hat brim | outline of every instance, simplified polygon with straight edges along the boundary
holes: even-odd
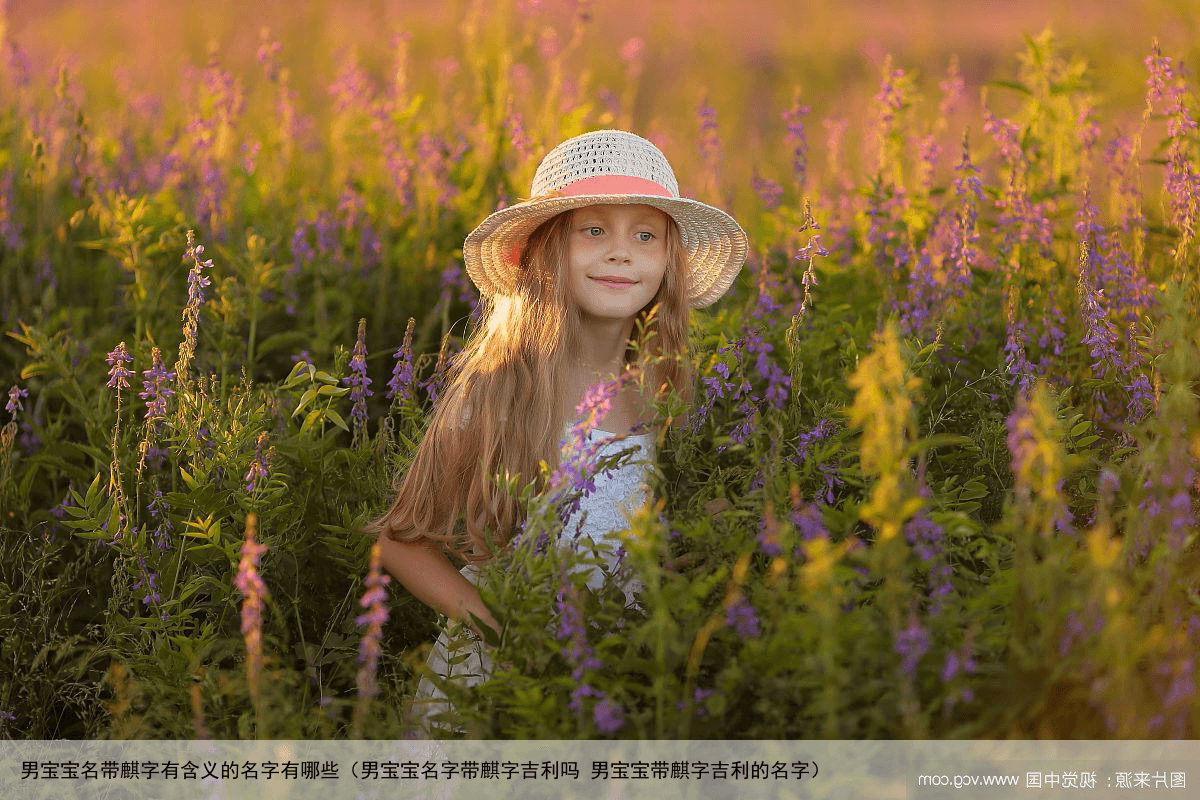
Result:
[[[495,211],[470,233],[464,243],[464,262],[468,275],[484,296],[516,293],[517,265],[514,255],[539,225],[562,212],[593,205],[612,204],[642,204],[658,208],[672,217],[678,225],[688,261],[688,304],[695,309],[708,306],[725,294],[732,284],[747,256],[748,240],[744,231],[730,215],[719,209],[692,199],[632,194],[615,194],[536,198]]]

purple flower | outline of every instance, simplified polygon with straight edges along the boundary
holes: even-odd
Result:
[[[121,341],[114,350],[107,354],[106,361],[110,365],[109,380],[106,385],[111,388],[122,389],[129,388],[128,377],[134,374],[123,365],[132,363],[133,359],[126,347],[125,342]]]
[[[919,661],[928,650],[930,642],[929,633],[921,624],[916,615],[912,614],[909,619],[909,626],[897,634],[894,646],[896,651],[901,657],[901,670],[904,675],[911,677],[915,674],[916,667]]]
[[[268,434],[264,431],[257,436],[255,456],[245,477],[247,493],[253,493],[258,487],[261,481],[265,481],[269,477],[268,468],[269,456],[263,452],[267,440]]]
[[[143,605],[148,605],[152,603],[157,604],[161,603],[161,596],[158,590],[157,582],[158,574],[148,570],[146,564],[144,557],[138,557],[139,568],[142,577],[130,588],[134,590],[143,589],[144,593],[142,600]]]
[[[356,342],[349,365],[350,373],[343,381],[352,388],[350,395],[352,403],[353,436],[354,442],[365,443],[367,439],[367,424],[368,420],[367,399],[375,394],[368,388],[372,380],[367,375],[365,335],[366,331],[366,321],[364,317],[359,322]]]
[[[800,92],[797,87],[791,107],[783,113],[783,118],[786,128],[786,140],[793,152],[793,169],[797,187],[803,192],[806,182],[808,145],[805,127],[803,119],[809,112],[809,107],[800,103]]]
[[[175,373],[167,371],[163,363],[161,350],[157,346],[152,349],[152,368],[143,372],[143,382],[144,390],[138,394],[140,398],[148,401],[146,416],[146,421],[152,424],[153,429],[157,431],[161,428],[161,424],[166,415],[168,399],[174,395],[174,391],[169,385],[175,378]]]
[[[704,96],[697,109],[697,115],[699,122],[699,131],[698,152],[702,161],[707,167],[711,175],[715,178],[719,170],[722,154],[722,146],[718,131],[717,118],[717,112],[709,103],[708,97]]]
[[[594,709],[594,720],[598,731],[603,735],[612,735],[623,727],[625,721],[624,710],[620,705],[608,698],[604,698],[597,703]]]
[[[965,93],[965,83],[959,68],[957,55],[951,55],[945,78],[938,84],[943,96],[939,104],[939,117],[943,120],[953,114],[962,100]]]
[[[382,629],[388,620],[387,597],[387,587],[391,577],[381,571],[381,547],[377,541],[371,550],[368,572],[364,582],[367,588],[358,603],[366,612],[356,618],[356,625],[367,627],[360,642],[358,661],[360,667],[357,679],[359,698],[371,698],[378,694],[376,675],[378,662],[381,652]]]
[[[246,670],[252,693],[257,695],[257,678],[262,666],[262,614],[267,594],[266,587],[258,573],[259,560],[268,547],[255,542],[256,514],[247,514],[245,538],[241,550],[241,557],[234,585],[242,593],[243,601],[241,612],[241,629],[245,642],[247,654]]]
[[[408,401],[412,395],[413,373],[413,346],[412,341],[415,325],[415,319],[410,317],[401,347],[397,351],[395,355],[396,361],[392,378],[388,384],[389,391],[386,395],[387,399],[391,400],[398,397],[400,401]]]
[[[823,418],[809,431],[800,434],[795,451],[797,462],[802,463],[808,459],[811,446],[827,438],[831,432],[831,426],[828,420]]]
[[[779,207],[784,193],[783,187],[777,182],[759,176],[756,169],[751,180],[753,188],[763,205],[765,210],[773,210]]]
[[[577,589],[564,585],[560,589],[556,598],[556,606],[559,616],[555,638],[561,642],[565,642],[563,653],[567,661],[572,667],[572,678],[578,684],[572,692],[569,708],[577,713],[582,713],[582,702],[585,697],[603,697],[603,693],[584,683],[585,672],[603,667],[587,638],[587,630],[578,603]]]
[[[1096,290],[1089,279],[1090,267],[1090,243],[1085,240],[1081,244],[1081,249],[1078,284],[1080,311],[1087,329],[1082,342],[1087,346],[1094,361],[1091,367],[1098,377],[1104,378],[1111,368],[1120,369],[1121,358],[1117,350],[1118,335],[1113,325],[1109,320],[1105,309],[1101,306],[1102,290]]]
[[[212,259],[202,260],[204,249],[203,245],[196,243],[193,231],[189,230],[187,234],[187,250],[184,257],[185,262],[190,259],[192,263],[188,276],[188,298],[182,317],[183,323],[183,339],[175,368],[175,374],[182,380],[186,380],[187,369],[194,354],[197,340],[199,313],[200,307],[205,301],[204,289],[211,284],[211,279],[203,274],[203,269],[211,269],[213,265]]]
[[[813,503],[807,503],[792,512],[790,519],[805,541],[809,541],[820,538],[827,539],[829,535],[823,523],[823,519],[820,505]]]
[[[24,409],[20,399],[28,396],[28,391],[15,385],[8,390],[8,401],[6,405],[6,409],[15,419],[18,413]]]
[[[759,620],[754,608],[745,598],[742,597],[726,607],[726,623],[733,628],[738,635],[743,638],[757,638],[760,634]]]

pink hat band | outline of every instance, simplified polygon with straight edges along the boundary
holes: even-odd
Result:
[[[546,196],[551,197],[565,197],[591,195],[618,195],[623,194],[674,197],[670,190],[654,181],[644,178],[633,176],[610,174],[604,174],[581,179],[566,185]]]

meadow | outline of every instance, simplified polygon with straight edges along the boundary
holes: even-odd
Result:
[[[433,11],[406,3],[263,3],[251,20],[217,0],[172,17],[130,0],[107,17],[76,3],[0,6],[0,392],[0,738],[407,738],[417,731],[406,710],[440,620],[382,574],[362,525],[383,510],[425,427],[447,363],[471,326],[479,297],[461,269],[462,238],[495,207],[525,197],[538,158],[559,140],[600,127],[627,127],[657,142],[676,169],[683,193],[728,208],[748,232],[753,252],[731,293],[693,316],[694,403],[665,398],[652,500],[629,521],[625,566],[645,584],[641,608],[626,609],[620,591],[588,592],[570,568],[596,554],[537,547],[562,529],[554,500],[515,482],[530,511],[519,544],[487,566],[484,597],[502,625],[493,679],[471,692],[450,685],[459,735],[482,738],[1195,738],[1200,732],[1194,663],[1200,639],[1200,241],[1200,155],[1194,10],[1162,0],[1129,21],[1119,5],[1016,4],[1002,22],[984,12],[930,35],[942,4],[856,2],[786,18],[785,3],[763,2],[744,26],[735,6],[717,3],[680,23],[683,3],[472,1]]]

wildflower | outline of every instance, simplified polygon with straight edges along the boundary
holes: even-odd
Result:
[[[823,523],[823,519],[819,504],[807,503],[792,512],[790,519],[805,541],[811,541],[819,538],[828,539],[828,533]]]
[[[1189,156],[1190,144],[1197,131],[1197,123],[1185,103],[1186,83],[1174,70],[1171,59],[1163,55],[1156,40],[1151,55],[1144,60],[1150,74],[1147,84],[1147,112],[1157,104],[1167,116],[1167,133],[1169,141],[1166,162],[1165,190],[1170,202],[1172,223],[1180,229],[1181,233],[1177,254],[1194,240],[1200,212],[1200,179],[1195,162]]]
[[[369,388],[371,381],[367,374],[365,337],[366,333],[366,321],[364,317],[359,321],[357,337],[349,367],[351,374],[342,380],[351,387],[352,417],[354,428],[353,437],[356,442],[364,442],[367,437],[367,424],[368,420],[367,399],[374,394]]]
[[[413,346],[412,341],[415,325],[415,319],[410,316],[402,344],[395,354],[396,362],[393,372],[393,376],[388,384],[389,390],[385,398],[392,400],[398,397],[400,401],[408,401],[412,395],[413,371]]]
[[[170,549],[170,534],[174,531],[174,526],[167,514],[163,505],[163,495],[161,489],[156,489],[153,496],[147,505],[147,510],[151,517],[158,520],[159,524],[152,533],[151,537],[157,550],[162,551]]]
[[[107,354],[106,361],[110,365],[108,387],[117,389],[119,394],[120,389],[129,388],[128,377],[134,373],[125,368],[125,364],[132,363],[133,359],[126,347],[125,342],[121,341],[114,350]]]
[[[734,628],[735,632],[742,638],[757,638],[760,634],[760,629],[758,617],[754,608],[745,598],[740,598],[734,602],[728,605],[726,609],[726,624]]]
[[[561,642],[565,642],[564,655],[572,668],[572,677],[577,686],[572,692],[569,707],[578,714],[582,709],[582,702],[585,697],[603,697],[599,691],[584,683],[585,673],[590,670],[598,669],[604,665],[595,655],[594,650],[587,640],[587,631],[578,605],[577,590],[572,587],[563,586],[556,597],[556,609],[559,615],[555,638]]]
[[[778,208],[782,200],[784,190],[780,184],[772,180],[760,177],[755,169],[752,179],[753,188],[763,205],[764,209],[769,211]]]
[[[533,148],[533,142],[527,135],[524,123],[520,112],[516,110],[514,97],[510,95],[507,102],[506,113],[504,121],[504,125],[515,156],[520,163],[526,162],[531,156]]]
[[[948,290],[956,297],[961,298],[972,281],[972,267],[979,259],[977,245],[979,238],[977,225],[978,217],[978,205],[985,197],[978,170],[971,160],[968,135],[964,133],[962,145],[962,156],[955,168],[956,175],[953,183],[954,193],[960,209],[956,214],[956,231],[951,252],[951,268],[948,280]]]
[[[645,48],[645,41],[639,37],[630,37],[622,47],[620,53],[620,59],[625,63],[630,65],[640,63],[644,56]]]
[[[175,373],[181,381],[186,381],[189,363],[194,356],[198,332],[199,310],[205,300],[204,289],[211,284],[211,279],[203,274],[203,270],[212,268],[213,264],[212,260],[201,260],[204,250],[203,245],[196,243],[193,231],[189,230],[187,234],[187,249],[184,259],[193,261],[188,276],[188,299],[182,316],[183,324],[183,338],[175,368]]]
[[[809,107],[800,103],[800,91],[798,87],[794,93],[792,106],[782,114],[786,129],[786,141],[792,147],[793,157],[793,170],[797,187],[803,192],[806,182],[808,145],[803,117],[809,113]]]
[[[707,167],[714,181],[719,172],[722,146],[719,136],[717,122],[717,111],[710,105],[707,95],[702,98],[697,110],[697,116],[699,120],[699,137],[698,150],[701,160]]]
[[[376,673],[381,650],[382,630],[388,619],[386,588],[391,578],[381,571],[381,547],[377,541],[372,545],[367,577],[364,582],[367,588],[359,603],[366,612],[356,618],[356,625],[367,627],[360,642],[358,661],[360,667],[357,678],[358,694],[360,698],[374,698],[378,693]]]
[[[24,408],[20,401],[22,397],[28,397],[28,391],[15,385],[8,390],[8,401],[6,405],[6,410],[12,415],[14,420],[19,412]]]
[[[911,677],[915,674],[917,665],[929,648],[930,640],[928,631],[923,627],[915,614],[910,614],[908,627],[896,635],[894,647],[896,652],[901,656],[901,670],[904,675]]]
[[[1121,360],[1116,348],[1118,336],[1104,309],[1100,306],[1103,291],[1094,289],[1088,276],[1090,261],[1090,244],[1085,240],[1081,245],[1081,249],[1078,284],[1080,310],[1087,327],[1087,331],[1082,341],[1087,346],[1094,361],[1090,367],[1102,378],[1114,367],[1119,368]]]
[[[266,586],[257,572],[261,555],[268,549],[255,541],[256,515],[252,512],[247,515],[245,537],[241,551],[241,557],[234,585],[243,595],[241,614],[241,629],[245,642],[247,654],[246,673],[252,696],[258,696],[257,679],[262,667],[262,613],[267,595]]]
[[[139,393],[139,397],[144,400],[148,400],[146,416],[147,423],[151,423],[154,430],[158,432],[167,410],[167,400],[174,395],[174,390],[170,388],[168,384],[175,379],[175,373],[166,370],[162,360],[162,354],[160,348],[154,347],[152,351],[152,368],[143,372],[143,381],[144,391]]]
[[[139,557],[139,567],[142,577],[131,587],[133,590],[144,589],[144,595],[142,601],[143,605],[148,605],[152,603],[157,604],[161,603],[161,596],[158,590],[157,582],[158,574],[148,570],[144,557]]]
[[[612,735],[623,727],[625,720],[623,707],[608,698],[604,698],[597,703],[594,709],[594,720],[598,731],[603,735]]]
[[[601,447],[609,441],[605,438],[589,441],[601,422],[609,412],[622,383],[622,378],[613,381],[597,383],[589,388],[575,410],[580,417],[570,428],[563,446],[559,466],[550,478],[550,486],[557,487],[556,502],[574,494],[572,501],[559,509],[563,519],[567,520],[579,510],[582,496],[595,491],[595,462]]]
[[[797,460],[802,463],[808,459],[811,446],[827,438],[831,432],[831,427],[828,419],[823,418],[811,429],[799,435],[795,452]]]
[[[257,438],[255,456],[245,477],[247,493],[253,493],[258,487],[261,481],[265,481],[268,477],[268,462],[269,458],[264,452],[264,447],[268,436],[265,431],[259,434]]]
[[[965,82],[959,68],[957,55],[951,55],[945,78],[939,84],[939,89],[942,93],[942,99],[939,104],[939,119],[944,121],[955,112],[965,93]]]

